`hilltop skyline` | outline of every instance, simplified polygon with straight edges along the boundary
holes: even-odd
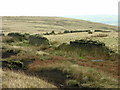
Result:
[[[118,24],[118,15],[72,15],[74,16],[70,15],[71,16],[63,16],[66,17],[77,19],[87,20],[88,21],[101,23],[106,24],[113,25],[117,26]]]

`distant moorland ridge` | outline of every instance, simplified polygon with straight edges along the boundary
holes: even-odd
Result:
[[[35,16],[5,16],[3,17],[2,18],[3,28],[2,28],[4,32],[12,32],[10,31],[15,32],[15,31],[18,32],[25,32],[34,33],[49,32],[53,31],[58,32],[62,32],[66,30],[73,30],[71,31],[78,30],[94,30],[98,29],[103,30],[117,30],[117,26],[114,26],[100,23],[87,21],[83,20],[70,18],[58,17],[51,17]]]

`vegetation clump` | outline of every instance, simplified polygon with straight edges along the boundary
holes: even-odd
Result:
[[[30,44],[38,46],[39,45],[45,45],[49,46],[50,45],[49,40],[45,37],[42,36],[38,34],[34,35],[30,35],[29,40],[29,42]]]
[[[50,33],[47,32],[42,35],[55,35],[55,31],[51,31]]]
[[[15,55],[19,53],[20,51],[21,50],[7,48],[3,47],[2,50],[2,58],[7,58],[11,56],[11,55]]]
[[[59,45],[57,49],[62,50],[66,51],[64,52],[70,52],[68,53],[72,52],[73,53],[74,52],[78,55],[82,56],[87,55],[98,57],[104,58],[105,59],[109,59],[111,55],[114,55],[114,51],[113,51],[107,47],[106,47],[104,43],[97,41],[89,40],[85,39],[81,39],[81,40],[70,41],[70,44],[62,43],[64,44]]]
[[[72,33],[83,32],[88,32],[88,33],[92,31],[88,30],[78,30],[70,31],[66,30],[62,33]]]
[[[3,38],[2,36],[2,42],[7,43],[11,43],[17,41],[12,37],[8,36],[4,36]]]
[[[109,35],[107,34],[97,34],[99,35],[90,36],[93,37],[107,37]]]
[[[93,32],[92,31],[88,31],[88,34],[93,34]]]
[[[2,68],[17,69],[15,70],[20,69],[24,69],[25,67],[23,63],[23,62],[15,60],[7,59],[3,59],[2,62]]]
[[[66,83],[67,86],[70,87],[79,87],[80,85],[80,83],[78,81],[74,80],[67,80]]]
[[[110,32],[112,31],[106,30],[94,30],[94,32]]]
[[[83,45],[81,46],[85,45],[89,45],[92,46],[90,45],[101,46],[105,46],[105,44],[101,42],[97,41],[90,40],[84,39],[82,39],[80,40],[71,41],[70,44],[71,45],[81,45],[79,46]]]
[[[24,40],[25,38],[26,37],[22,34],[18,33],[8,33],[8,36],[10,36],[15,38],[20,41]]]
[[[65,29],[64,33],[70,33],[70,31],[66,30]]]
[[[25,33],[24,36],[25,39],[28,40],[30,35],[29,33]]]
[[[101,54],[101,55],[106,54],[112,53],[115,51],[113,51],[107,47],[106,47],[104,43],[97,41],[90,40],[83,39],[79,40],[71,41],[70,44],[72,47],[76,46],[82,48],[80,49],[88,50],[89,54],[91,52],[89,51],[94,51],[94,53]]]

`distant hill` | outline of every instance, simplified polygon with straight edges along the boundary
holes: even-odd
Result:
[[[64,16],[66,17],[78,19],[81,19],[93,22],[97,22],[106,24],[118,26],[118,15],[75,15],[71,16]]]
[[[15,32],[15,31],[19,32],[23,32],[36,33],[49,32],[54,30],[56,32],[62,32],[66,30],[85,30],[87,29],[92,30],[90,29],[94,30],[96,29],[109,30],[117,30],[117,26],[115,26],[99,23],[93,22],[82,20],[70,18],[58,17],[47,17],[31,16],[10,16],[8,17],[6,16],[1,18],[3,18],[3,30],[6,32],[11,32],[11,31]]]

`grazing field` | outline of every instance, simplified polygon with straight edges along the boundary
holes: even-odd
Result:
[[[0,69],[0,72],[3,72],[2,77],[3,75],[3,80],[2,84],[3,88],[76,88],[74,87],[81,88],[118,88],[118,80],[120,77],[118,74],[118,34],[116,26],[107,25],[99,23],[85,21],[76,19],[59,17],[25,17],[19,16],[21,17],[15,16],[17,17],[2,17],[3,21],[2,34],[1,32],[0,36],[2,47],[0,51],[2,54],[2,59],[0,59],[0,62],[2,62],[2,69]]]

